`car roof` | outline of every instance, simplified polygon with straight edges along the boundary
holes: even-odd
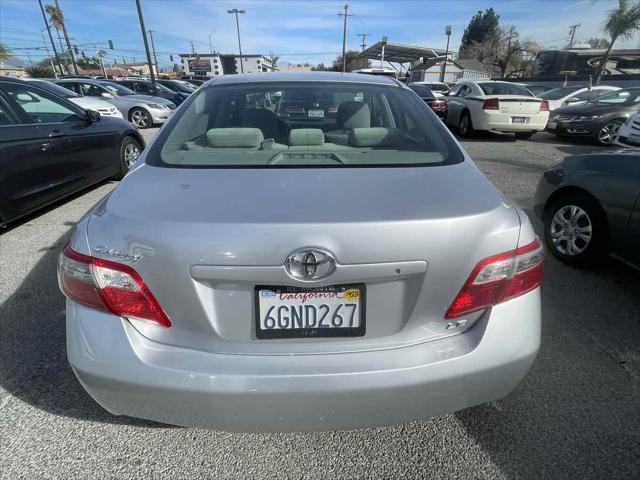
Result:
[[[241,83],[270,83],[293,82],[338,82],[375,84],[391,86],[403,86],[400,82],[390,77],[364,74],[333,72],[269,72],[265,73],[240,74],[232,75],[223,75],[214,79],[214,84],[219,85]]]

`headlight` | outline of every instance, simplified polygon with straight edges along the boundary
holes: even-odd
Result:
[[[174,103],[170,103],[165,107],[172,110],[176,108],[176,105]]]
[[[599,117],[598,115],[595,115],[591,116],[575,116],[568,120],[570,122],[581,122],[597,120]]]
[[[153,109],[157,109],[162,110],[163,108],[163,107],[157,104],[153,103],[147,103],[146,106]]]

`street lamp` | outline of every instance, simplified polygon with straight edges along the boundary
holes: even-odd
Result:
[[[235,14],[236,19],[237,31],[238,39],[239,51],[240,59],[241,73],[244,73],[243,68],[243,61],[242,54],[240,37],[239,24],[238,15],[240,14],[244,14],[247,12],[246,11],[242,9],[238,9],[234,8],[234,9],[227,10],[228,15],[229,14]]]
[[[445,81],[446,67],[448,56],[448,52],[450,36],[452,32],[452,30],[451,25],[447,25],[445,29],[445,33],[447,37],[447,41],[446,48],[445,57],[442,70],[441,75],[440,81],[443,82]]]

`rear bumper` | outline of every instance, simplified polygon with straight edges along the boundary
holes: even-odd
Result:
[[[540,342],[540,292],[536,290],[488,310],[469,331],[452,337],[402,348],[364,352],[323,355],[222,355],[184,349],[154,342],[144,337],[127,321],[77,305],[67,300],[67,340],[69,361],[82,385],[95,400],[110,412],[174,424],[234,431],[292,431],[345,429],[387,425],[444,414],[504,397],[523,379],[535,358]]]
[[[506,114],[497,112],[495,113],[483,113],[479,115],[477,119],[472,118],[474,130],[483,130],[503,132],[536,132],[543,131],[546,127],[548,119],[548,112],[533,114]],[[528,123],[513,123],[512,117],[522,117],[526,118]]]

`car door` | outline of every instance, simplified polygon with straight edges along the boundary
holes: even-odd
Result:
[[[114,154],[119,162],[119,145],[115,128],[87,121],[85,112],[74,104],[32,85],[8,82],[2,85],[2,90],[6,100],[18,115],[26,136],[31,145],[27,154],[18,147],[13,153],[21,159],[13,165],[6,180],[8,196],[20,208],[29,208],[90,184],[105,176],[111,171],[115,172]]]
[[[625,235],[621,255],[628,261],[640,269],[640,156],[636,156],[630,160],[635,163],[632,176],[628,180],[630,184],[637,194],[635,201],[631,209],[627,228]]]
[[[460,102],[458,98],[459,93],[464,84],[457,84],[450,90],[449,94],[446,98],[447,104],[447,114],[446,123],[453,126],[457,126],[459,121],[460,106]]]

